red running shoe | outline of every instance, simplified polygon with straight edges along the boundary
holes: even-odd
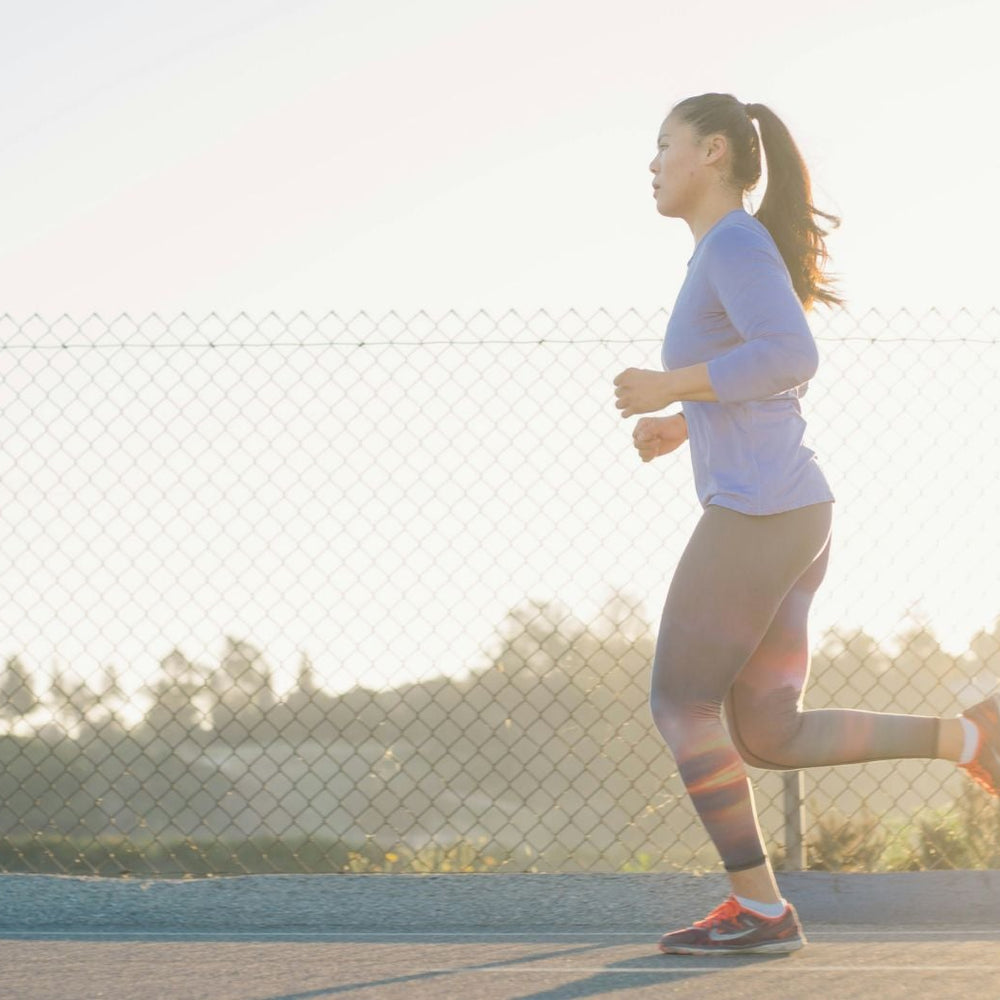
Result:
[[[974,760],[967,764],[959,765],[971,778],[993,796],[1000,796],[1000,695],[994,695],[988,699],[966,710],[961,714],[976,725],[980,733],[979,746]]]
[[[666,934],[659,941],[659,950],[665,954],[708,955],[720,954],[781,953],[794,951],[803,947],[806,941],[794,907],[788,903],[781,917],[770,919],[746,909],[731,895],[725,902],[691,927]]]

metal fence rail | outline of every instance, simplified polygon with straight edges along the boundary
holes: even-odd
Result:
[[[647,681],[659,608],[672,570],[698,514],[685,452],[642,466],[613,403],[612,377],[625,366],[656,367],[666,315],[550,314],[248,318],[0,319],[0,530],[0,871],[196,873],[357,870],[637,870],[718,865],[647,711]],[[816,314],[812,323],[824,360],[805,400],[812,442],[837,493],[834,562],[814,609],[815,655],[806,704],[952,715],[1000,683],[1000,533],[995,524],[1000,397],[1000,314]],[[783,775],[753,772],[763,828],[780,864],[834,868],[996,867],[1000,861],[1000,812],[946,763],[908,760]]]

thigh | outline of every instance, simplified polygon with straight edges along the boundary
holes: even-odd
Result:
[[[808,619],[813,599],[825,576],[829,561],[830,543],[829,538],[822,551],[794,583],[784,598],[760,643],[738,675],[737,686],[756,690],[793,685],[801,690],[805,685],[810,661]]]
[[[808,617],[813,598],[825,575],[829,558],[830,546],[829,539],[821,553],[789,590],[761,641],[737,675],[726,696],[725,713],[731,736],[746,761],[761,768],[781,768],[785,765],[766,760],[750,750],[748,744],[759,746],[789,735],[797,726],[803,693],[807,683],[810,665]]]
[[[705,510],[679,562],[666,599],[657,642],[653,674],[653,691],[681,698],[721,702],[732,683],[761,642],[792,586],[816,559],[830,535],[830,504],[822,504],[774,515],[762,516],[746,515],[713,505]]]

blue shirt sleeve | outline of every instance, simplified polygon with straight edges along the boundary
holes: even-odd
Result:
[[[818,366],[818,352],[802,307],[780,254],[770,237],[741,226],[725,228],[705,249],[708,279],[742,343],[708,362],[709,378],[720,402],[736,403],[765,399],[804,384],[814,375]]]

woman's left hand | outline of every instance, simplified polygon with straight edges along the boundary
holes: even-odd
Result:
[[[662,409],[674,401],[668,390],[668,372],[630,368],[618,375],[614,380],[616,400],[615,406],[622,411],[622,417],[626,418],[636,414],[653,412]]]

